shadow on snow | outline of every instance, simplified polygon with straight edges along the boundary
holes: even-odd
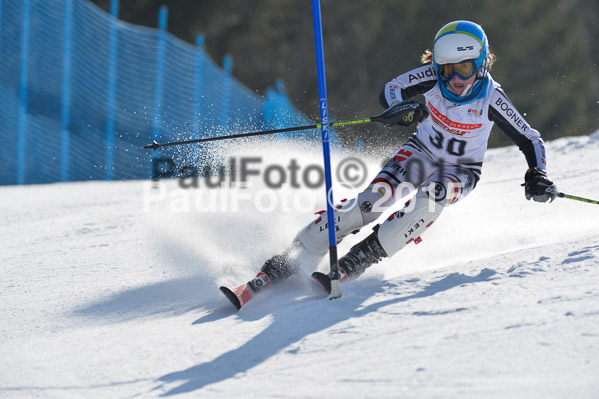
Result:
[[[466,284],[488,281],[496,272],[490,269],[483,269],[477,276],[470,276],[459,273],[453,273],[431,283],[415,294],[391,299],[375,303],[362,308],[361,305],[366,299],[384,291],[391,284],[377,280],[373,285],[371,281],[357,281],[351,294],[340,301],[341,306],[316,306],[313,311],[306,311],[306,302],[295,303],[296,310],[286,306],[268,310],[263,308],[255,312],[239,312],[238,316],[244,320],[255,320],[270,314],[273,320],[268,327],[240,347],[223,354],[214,360],[162,376],[159,380],[162,384],[181,381],[182,384],[165,392],[162,396],[168,396],[195,391],[207,385],[226,380],[255,367],[287,347],[307,336],[327,329],[348,319],[362,317],[387,306],[433,295]],[[192,324],[197,324],[217,320],[231,313],[217,310]],[[360,287],[364,290],[356,294]]]

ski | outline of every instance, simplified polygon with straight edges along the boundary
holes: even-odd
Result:
[[[239,310],[252,299],[255,294],[272,285],[268,276],[264,273],[260,272],[255,279],[247,283],[234,287],[230,288],[223,286],[219,289],[238,311]]]
[[[270,286],[269,281],[265,279],[264,274],[260,273],[257,278],[245,284],[243,284],[230,288],[221,285],[220,290],[236,309],[239,310],[244,306],[258,293],[264,288]],[[331,280],[328,275],[320,272],[314,272],[311,276],[314,281],[329,295],[331,291]]]
[[[289,272],[289,269],[284,267],[287,263],[286,257],[280,256],[275,256],[267,261],[263,267],[271,270],[271,274],[267,274],[262,271],[252,280],[246,283],[230,288],[221,285],[220,290],[236,309],[239,310],[247,304],[254,296],[272,285],[273,281],[271,278],[289,277],[294,272]],[[314,272],[311,276],[313,280],[317,283],[329,294],[331,293],[331,278],[326,274],[319,272]],[[340,281],[345,281],[348,275],[346,271],[343,267],[339,267],[339,271],[341,277]]]
[[[248,301],[252,299],[253,295],[250,287],[246,284],[243,284],[232,288],[228,288],[224,286],[220,286],[220,290],[225,296],[233,305],[239,311]]]
[[[327,293],[328,294],[330,294],[331,290],[331,281],[330,277],[326,274],[319,272],[313,272],[311,276],[314,281],[324,289]]]
[[[325,290],[329,294],[331,294],[331,277],[327,274],[320,272],[314,272],[311,276],[313,280]],[[339,281],[342,283],[348,280],[348,273],[344,267],[339,267],[339,271],[340,277]]]

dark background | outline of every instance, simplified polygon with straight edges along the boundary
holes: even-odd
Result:
[[[378,96],[384,84],[396,76],[418,65],[420,53],[431,48],[435,33],[446,23],[460,19],[472,20],[482,25],[488,35],[491,50],[498,56],[492,74],[530,124],[549,140],[562,136],[589,134],[599,129],[599,2],[579,0],[512,0],[488,2],[457,0],[447,2],[383,0],[371,1],[345,0],[321,0],[326,71],[330,115],[337,120],[364,117],[379,113]],[[205,34],[207,52],[220,64],[225,53],[233,54],[233,75],[245,85],[260,94],[279,77],[284,79],[290,98],[297,107],[314,120],[318,119],[318,93],[315,61],[311,2],[304,0],[120,0],[120,20],[147,26],[156,27],[160,5],[169,6],[168,32],[193,44],[198,33]],[[393,145],[404,140],[409,130],[392,129],[371,125],[338,129],[339,136],[350,145],[361,135],[373,146],[382,142]],[[495,128],[490,140],[490,146],[510,144],[509,140]],[[110,0],[91,0],[107,11]]]

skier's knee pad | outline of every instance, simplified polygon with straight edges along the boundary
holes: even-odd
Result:
[[[425,231],[431,226],[438,217],[443,209],[442,205],[419,192],[415,198],[411,201],[401,210],[391,215],[386,221],[382,223],[378,231],[378,240],[388,256],[391,256],[413,241],[418,242],[421,235]]]
[[[379,218],[383,211],[391,205],[393,204],[394,199],[390,193],[381,192],[377,190],[373,190],[367,189],[358,195],[357,199],[362,216],[365,225],[369,224]]]
[[[425,183],[420,187],[414,199],[403,209],[390,216],[381,226],[378,233],[379,240],[386,253],[391,256],[412,241],[418,242],[422,233],[436,221],[444,207],[456,203],[470,193],[475,186],[476,178],[471,170],[463,168],[447,168],[440,170],[429,177]]]
[[[328,216],[326,211],[318,212],[318,218],[300,231],[297,236],[297,239],[305,249],[314,254],[322,256],[326,255],[329,247],[328,228]],[[356,198],[351,200],[343,201],[341,204],[336,206],[335,213],[336,233],[337,243],[350,233],[364,226],[364,221]]]
[[[435,201],[441,205],[446,206],[454,204],[461,200],[473,190],[475,185],[476,179],[474,174],[471,170],[463,168],[452,168],[441,170],[429,177],[420,189],[418,196],[429,196]]]

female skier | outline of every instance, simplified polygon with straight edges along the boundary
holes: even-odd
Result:
[[[396,201],[415,189],[417,193],[407,205],[373,228],[373,232],[339,260],[340,281],[358,276],[368,267],[386,257],[392,256],[411,242],[419,242],[421,234],[429,228],[447,206],[454,204],[470,193],[475,187],[479,179],[489,136],[494,123],[510,137],[524,154],[529,168],[525,174],[525,197],[540,202],[553,201],[557,193],[556,186],[547,177],[544,143],[538,131],[532,128],[517,111],[489,71],[494,61],[494,55],[490,53],[486,34],[479,25],[468,21],[455,21],[444,26],[435,36],[432,53],[427,50],[421,57],[422,65],[397,77],[386,84],[380,96],[380,104],[387,110],[374,119],[389,125],[399,124],[404,126],[420,123],[416,132],[389,161],[367,188],[356,197],[337,206],[335,213],[337,240],[341,241],[345,236],[378,219],[381,214]],[[328,248],[327,213],[322,213],[297,234],[294,246],[320,257],[326,255]],[[286,254],[275,256],[267,261],[256,278],[248,283],[250,290],[256,292],[295,273],[297,268]],[[407,100],[422,93],[427,104]]]

